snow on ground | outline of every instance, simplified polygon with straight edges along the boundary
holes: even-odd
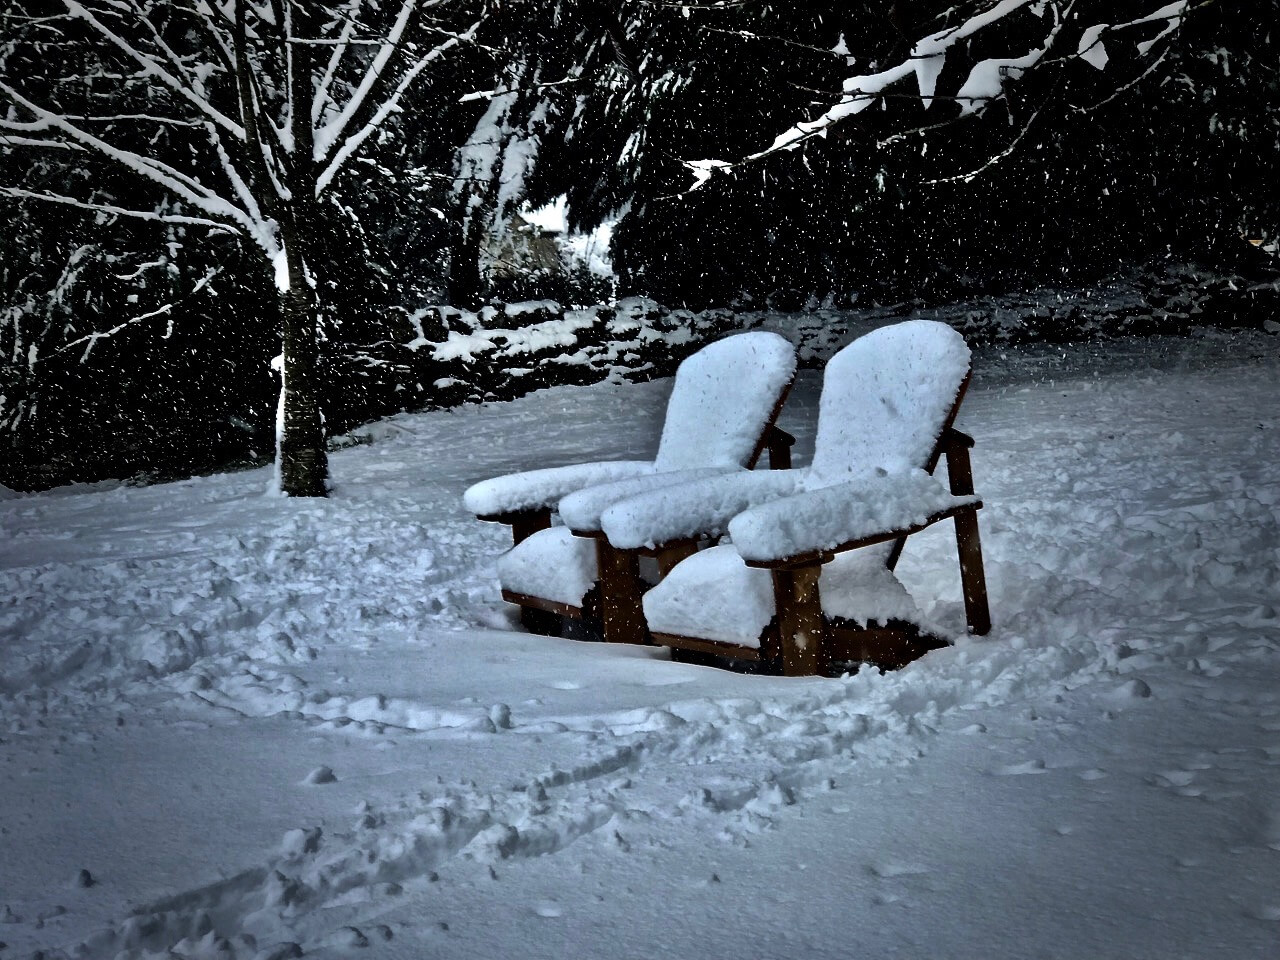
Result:
[[[585,459],[652,456],[667,383],[553,389],[510,403],[396,418],[363,431],[371,442],[334,455],[335,497],[320,503],[266,498],[264,470],[142,488],[105,484],[0,499],[0,957],[339,957],[635,957],[1263,958],[1280,944],[1280,413],[1275,400],[1280,344],[1274,336],[1240,334],[981,354],[959,426],[978,437],[974,458],[995,627],[991,636],[933,653],[899,673],[832,680],[749,677],[669,662],[662,652],[526,636],[496,598],[495,564],[505,533],[465,516],[459,498],[468,483],[503,472]],[[899,571],[929,616],[957,628],[964,620],[949,530],[936,528],[912,540]],[[797,463],[811,450],[818,376],[804,373],[781,422],[800,437]]]

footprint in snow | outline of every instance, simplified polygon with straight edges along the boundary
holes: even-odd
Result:
[[[1033,759],[1022,763],[1006,765],[992,769],[990,773],[996,776],[1009,776],[1039,774],[1048,773],[1044,759]]]
[[[1152,689],[1144,680],[1135,677],[1121,684],[1104,696],[1114,705],[1120,707],[1133,704],[1152,697]]]
[[[369,947],[369,939],[361,930],[353,926],[342,927],[331,939],[331,944],[338,947],[357,948]]]
[[[1176,794],[1189,797],[1199,797],[1205,792],[1202,788],[1193,784],[1195,772],[1183,769],[1158,772],[1148,779],[1148,782],[1171,790]]]
[[[535,902],[533,909],[535,914],[540,917],[547,918],[557,918],[563,916],[563,911],[560,905],[554,899],[546,899]]]
[[[869,865],[869,871],[875,876],[886,879],[907,876],[923,875],[929,872],[928,868],[917,864],[890,862]]]
[[[650,687],[655,687],[679,685],[692,682],[693,677],[679,676],[658,676],[644,679],[640,685]]]

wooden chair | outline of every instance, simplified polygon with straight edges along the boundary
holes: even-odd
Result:
[[[969,455],[973,440],[953,427],[969,378],[969,351],[959,333],[932,321],[910,321],[875,331],[842,350],[826,367],[813,465],[778,476],[710,478],[646,493],[617,503],[602,513],[601,527],[614,548],[635,554],[686,554],[641,601],[652,643],[671,646],[678,654],[720,658],[791,676],[836,671],[855,661],[895,667],[947,642],[945,632],[926,622],[893,572],[908,536],[942,519],[954,519],[969,632],[983,635],[991,628],[976,515],[982,502],[974,495]],[[699,543],[728,531],[734,542],[699,550]],[[949,486],[931,477],[942,455],[946,455]]]
[[[633,495],[669,484],[752,469],[767,448],[772,468],[789,468],[792,437],[774,424],[794,378],[796,363],[793,345],[775,333],[749,332],[718,340],[689,357],[678,367],[657,452],[653,461],[615,461],[578,464],[508,475],[474,485],[464,493],[464,503],[482,520],[510,524],[515,547],[499,559],[498,570],[504,599],[520,607],[522,624],[535,632],[557,634],[563,618],[591,620],[608,641],[642,642],[643,638],[640,567],[613,549],[603,537],[577,536],[567,526],[552,526],[552,511],[566,494],[592,487],[598,504],[609,505],[607,490],[616,490],[616,496]]]

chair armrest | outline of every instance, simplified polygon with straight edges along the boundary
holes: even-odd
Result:
[[[902,474],[880,474],[792,495],[746,510],[729,523],[729,532],[739,553],[750,567],[789,567],[822,561],[839,552],[903,537],[964,509],[976,509],[982,505],[976,496],[953,496],[943,483],[919,469]]]
[[[566,495],[583,488],[611,481],[654,472],[652,461],[611,461],[575,464],[511,474],[474,484],[464,493],[463,500],[467,508],[482,519],[499,520],[505,515],[553,507]]]
[[[618,549],[630,550],[659,547],[673,542],[698,537],[718,537],[724,533],[730,520],[744,509],[794,492],[806,471],[770,470],[756,472],[744,471],[662,488],[621,501],[605,510],[601,516],[601,527],[610,543]]]
[[[560,499],[558,509],[562,522],[576,534],[588,536],[601,530],[601,516],[608,508],[621,501],[659,489],[738,472],[745,468],[719,467],[657,472],[596,485],[579,490]]]

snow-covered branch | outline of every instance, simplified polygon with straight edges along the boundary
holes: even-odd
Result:
[[[332,52],[329,61],[317,87],[312,106],[311,119],[313,126],[318,126],[322,121],[325,111],[332,102],[331,87],[355,30],[357,18],[353,15],[344,18],[342,30],[335,42],[335,48]],[[353,0],[353,14],[357,13],[363,0]]]
[[[147,54],[104,23],[87,8],[75,0],[62,0],[71,15],[84,21],[104,39],[142,67],[143,75],[155,79],[176,93],[223,129],[238,139],[243,139],[245,135],[243,127],[226,116],[205,98],[199,95],[187,84],[177,78],[154,57]]]
[[[385,121],[391,114],[398,111],[400,102],[404,94],[422,72],[433,62],[458,45],[472,38],[480,28],[482,22],[478,20],[465,31],[436,46],[408,69],[395,89],[360,130],[349,136],[337,151],[316,181],[316,196],[320,195],[329,185],[345,163],[359,148]],[[320,130],[316,135],[316,157],[321,157],[319,144]]]
[[[1007,86],[1042,65],[1080,59],[1101,70],[1106,67],[1108,59],[1103,40],[1106,35],[1163,22],[1164,26],[1156,36],[1133,44],[1137,57],[1147,57],[1178,30],[1189,8],[1189,0],[1165,3],[1143,15],[1118,24],[1098,23],[1081,28],[1074,0],[989,0],[965,19],[924,36],[913,43],[909,55],[898,62],[847,78],[843,83],[841,99],[812,120],[801,121],[779,134],[770,145],[737,161],[705,159],[685,162],[695,179],[691,189],[699,188],[715,174],[760,160],[784,150],[793,150],[815,137],[826,137],[831,129],[879,102],[887,109],[891,98],[888,89],[914,76],[920,101],[926,110],[938,99],[960,103],[959,117],[981,113],[993,103],[1004,98]],[[971,65],[960,84],[945,94],[937,90],[949,55],[962,45],[1009,23],[1026,28],[1030,16],[1047,21],[1043,42],[1022,56],[983,59]],[[1061,34],[1068,28],[1079,37],[1073,48],[1061,51]],[[702,10],[715,5],[703,3]]]
[[[60,204],[79,208],[89,211],[164,223],[196,226],[235,233],[241,232],[236,226],[217,220],[173,214],[165,214],[122,207],[117,205],[86,201],[46,191],[35,191],[9,186],[0,186],[0,196],[5,196],[15,199],[26,199]]]
[[[53,356],[64,354],[83,344],[85,348],[78,362],[83,363],[87,362],[94,348],[100,340],[108,339],[126,329],[154,318],[171,314],[172,310],[181,303],[195,296],[223,271],[221,267],[210,269],[183,297],[125,321],[107,330],[94,332],[64,344],[53,352]],[[165,337],[172,335],[172,321]]]
[[[16,136],[0,133],[0,148],[11,147],[28,147],[46,149],[77,151],[82,151],[84,148],[77,144],[43,138]]]
[[[194,92],[197,88],[200,82],[198,78],[192,74],[187,65],[171,48],[153,22],[147,12],[142,9],[136,0],[129,0],[129,6],[132,10],[137,21],[146,27],[148,36],[152,44],[161,51],[170,67],[182,77],[182,83]]]
[[[70,122],[64,117],[38,105],[8,84],[0,82],[0,90],[14,102],[33,114],[38,120],[84,146],[118,163],[146,179],[163,187],[213,217],[239,223],[251,229],[255,226],[245,212],[219,196],[196,179],[159,160],[114,145]]]
[[[178,119],[150,114],[137,113],[121,114],[97,114],[93,115],[64,113],[66,120],[77,122],[122,122],[133,121],[151,123],[163,126],[193,128],[200,127],[203,121]]]
[[[357,87],[350,96],[345,107],[330,121],[315,131],[313,141],[313,157],[317,163],[326,160],[346,131],[356,114],[362,109],[367,98],[403,41],[405,31],[417,7],[417,0],[404,0],[392,26]]]
[[[187,16],[204,41],[204,49],[213,53],[222,67],[229,71],[234,69],[233,53],[226,32],[231,26],[231,19],[220,6],[215,4],[212,8],[203,0],[194,0],[190,5],[170,0],[167,5],[172,12]],[[215,10],[227,18],[227,23],[219,25],[215,18]]]
[[[532,84],[527,87],[502,87],[485,90],[468,92],[457,99],[459,103],[473,102],[480,100],[490,101],[505,94],[515,93],[525,89],[535,89],[540,90],[569,85],[579,84],[583,82],[582,77],[567,77],[557,81],[542,81]]]

